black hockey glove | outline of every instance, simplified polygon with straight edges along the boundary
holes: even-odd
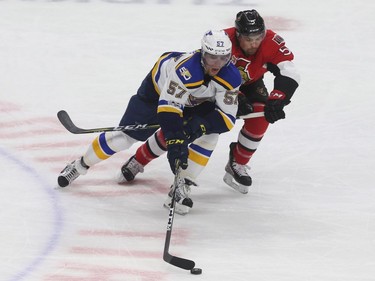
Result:
[[[238,95],[238,108],[236,116],[237,116],[238,119],[241,115],[242,116],[249,114],[253,112],[253,107],[252,105],[247,98],[242,92],[239,92]]]
[[[174,174],[176,170],[176,166],[178,159],[180,162],[180,166],[182,169],[186,169],[188,165],[188,142],[185,137],[183,132],[178,132],[174,133],[169,132],[165,136],[168,154],[167,152],[167,157],[172,171]]]
[[[195,115],[190,118],[184,122],[184,127],[183,127],[186,138],[189,143],[194,141],[196,139],[207,133],[209,129],[210,125],[204,118]]]
[[[286,105],[290,103],[290,101],[285,99],[285,94],[279,91],[274,91],[272,92],[271,92],[270,96],[264,108],[264,112],[265,118],[268,122],[273,124],[275,122],[281,119],[285,119],[285,115],[284,108]]]

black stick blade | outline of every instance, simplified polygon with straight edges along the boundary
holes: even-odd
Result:
[[[126,132],[128,131],[147,130],[151,129],[154,130],[158,129],[161,126],[158,124],[132,124],[123,126],[109,127],[94,128],[86,129],[81,128],[76,126],[71,119],[67,112],[63,110],[60,110],[57,114],[57,116],[62,125],[70,132],[74,134],[82,134],[97,133],[113,131],[121,131]]]
[[[66,111],[62,110],[60,110],[57,114],[57,116],[62,125],[70,132],[75,134],[78,133],[79,133],[79,128],[77,128],[74,124]]]
[[[194,268],[195,266],[195,262],[191,260],[186,259],[170,255],[171,254],[167,253],[163,256],[164,261],[165,261],[170,264],[175,266],[186,270],[190,270]]]
[[[100,128],[84,129],[76,126],[71,119],[69,115],[66,111],[62,110],[60,110],[57,114],[57,116],[62,125],[70,132],[74,134],[82,134],[97,133],[109,131],[115,131],[124,129],[125,128],[120,126],[118,127],[108,127]]]

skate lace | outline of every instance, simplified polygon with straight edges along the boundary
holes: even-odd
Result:
[[[143,172],[144,170],[143,166],[139,163],[137,162],[135,158],[132,158],[126,166],[127,169],[131,171],[131,173],[135,175],[136,174],[140,172]]]
[[[176,190],[176,197],[179,199],[176,201],[179,201],[183,198],[189,198],[191,191],[190,185],[186,184],[184,180],[182,180],[179,184]]]
[[[235,162],[232,163],[232,168],[238,175],[243,176],[249,176],[247,172],[247,170],[250,170],[250,167],[247,165],[242,165]]]
[[[69,183],[75,179],[79,176],[79,174],[77,170],[73,165],[74,164],[69,164],[66,169],[64,173],[61,175],[64,177],[69,181]]]

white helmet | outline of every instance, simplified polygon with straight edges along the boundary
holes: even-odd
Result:
[[[232,44],[227,34],[224,30],[208,30],[204,35],[201,41],[202,49],[202,54],[207,53],[214,55],[226,55],[231,54],[232,48]]]

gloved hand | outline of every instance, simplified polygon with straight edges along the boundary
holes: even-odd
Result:
[[[265,118],[269,123],[273,123],[281,119],[285,119],[285,114],[284,109],[285,105],[289,104],[291,102],[286,100],[285,99],[285,94],[279,91],[274,91],[272,92],[271,92],[270,96],[264,108],[264,112]]]
[[[175,173],[176,169],[177,160],[181,161],[180,162],[180,166],[182,169],[186,169],[188,165],[188,142],[185,137],[183,132],[172,132],[174,133],[169,132],[165,136],[167,148],[167,156],[172,172]]]
[[[252,105],[247,98],[242,92],[239,92],[238,95],[238,108],[236,116],[238,117],[243,116],[249,114],[253,112],[253,107]]]
[[[195,115],[190,118],[184,122],[184,127],[183,127],[186,138],[189,143],[192,142],[196,139],[207,133],[209,129],[210,125],[205,119],[199,116]]]

